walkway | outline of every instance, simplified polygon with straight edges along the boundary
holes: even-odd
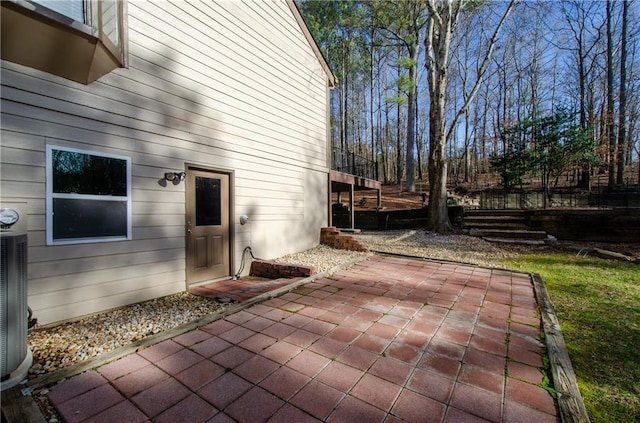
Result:
[[[269,300],[60,383],[51,389],[49,398],[66,422],[179,422],[315,422],[319,421],[340,422],[557,422],[557,410],[552,397],[540,386],[543,348],[532,285],[529,275],[470,266],[381,256],[375,256],[329,278],[318,279],[280,297]]]

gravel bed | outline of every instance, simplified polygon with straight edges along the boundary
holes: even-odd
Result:
[[[288,263],[296,265],[314,266],[316,273],[323,273],[333,268],[338,265],[352,261],[363,256],[369,255],[369,253],[358,252],[335,249],[324,245],[320,245],[315,248],[298,253],[288,255],[272,260],[281,263]]]
[[[219,310],[227,306],[210,299],[184,292],[134,304],[74,321],[63,323],[58,325],[32,328],[28,332],[28,343],[34,357],[34,363],[29,371],[29,378],[32,379],[46,373],[53,372],[65,367],[139,340],[151,335],[170,329],[181,324],[190,322]]]
[[[371,250],[393,253],[399,253],[414,256],[466,263],[489,267],[498,267],[501,259],[517,256],[517,250],[514,246],[502,247],[479,238],[463,235],[442,235],[430,232],[423,229],[414,230],[394,230],[382,232],[378,231],[362,232],[356,235],[357,239],[362,242]]]

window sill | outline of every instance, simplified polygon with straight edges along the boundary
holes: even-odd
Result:
[[[2,59],[53,74],[84,84],[89,84],[104,75],[124,65],[123,57],[111,46],[106,45],[102,40],[94,35],[91,27],[56,14],[48,14],[12,1],[2,1],[1,16],[1,55]]]
[[[125,236],[115,236],[113,237],[107,237],[85,238],[79,238],[57,239],[47,243],[47,246],[54,246],[67,245],[80,244],[99,243],[112,242],[129,241],[133,239]]]

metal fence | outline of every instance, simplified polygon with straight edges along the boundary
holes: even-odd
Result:
[[[332,169],[340,172],[349,174],[374,180],[378,180],[378,172],[377,163],[360,155],[338,148],[332,148]]]
[[[553,191],[547,197],[545,203],[545,194],[540,191],[529,191],[504,193],[504,191],[484,191],[480,193],[480,209],[528,209],[553,208],[640,208],[640,192],[592,192],[570,189]]]

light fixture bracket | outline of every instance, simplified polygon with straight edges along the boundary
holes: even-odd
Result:
[[[186,177],[186,173],[184,172],[166,172],[164,175],[164,179],[168,181],[184,181]]]

